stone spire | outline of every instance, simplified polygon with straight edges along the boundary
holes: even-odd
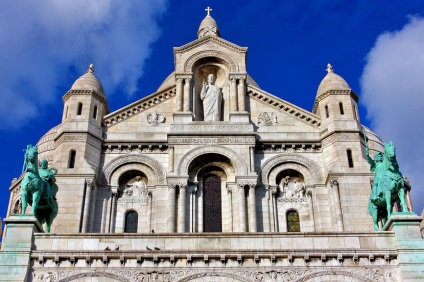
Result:
[[[205,10],[207,13],[206,17],[203,19],[201,23],[197,34],[198,38],[202,38],[206,36],[215,36],[220,37],[220,35],[216,21],[210,16],[210,12],[213,10],[209,7],[208,6]]]

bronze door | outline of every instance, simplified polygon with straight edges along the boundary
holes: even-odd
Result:
[[[212,175],[207,177],[204,181],[204,212],[203,210],[204,217],[204,232],[222,232],[222,212],[221,189],[221,180],[218,176]]]

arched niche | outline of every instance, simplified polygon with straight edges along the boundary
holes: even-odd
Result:
[[[208,79],[208,75],[213,74],[215,78],[214,84],[221,89],[222,98],[221,101],[220,110],[221,114],[219,118],[220,121],[228,119],[229,109],[228,103],[229,99],[229,66],[227,62],[220,58],[216,57],[203,57],[198,60],[194,63],[192,67],[193,79],[193,111],[195,120],[199,121],[203,121],[204,119],[203,102],[200,97],[200,93],[203,86],[203,82],[207,83]]]
[[[118,181],[122,174],[128,171],[133,170],[143,171],[148,179],[148,185],[165,184],[166,180],[166,172],[161,163],[154,159],[150,157],[140,154],[129,154],[127,155],[119,156],[108,163],[104,168],[102,177],[102,181],[112,186],[116,187],[119,185]]]
[[[320,167],[315,162],[310,159],[300,155],[290,154],[282,154],[271,158],[264,163],[261,169],[261,173],[260,175],[262,183],[266,185],[274,186],[278,185],[277,180],[277,175],[282,171],[287,169],[291,169],[295,170],[299,172],[304,176],[305,184],[308,185],[313,185],[318,183],[322,183],[323,179]]]

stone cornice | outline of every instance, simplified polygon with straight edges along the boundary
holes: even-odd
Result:
[[[318,105],[319,102],[331,95],[349,95],[356,101],[354,102],[358,102],[359,98],[357,94],[354,91],[350,90],[329,90],[324,93],[316,98],[314,104],[312,112],[315,113],[317,109]]]
[[[63,97],[63,102],[65,102],[69,99],[71,95],[92,95],[99,99],[105,106],[105,112],[108,113],[109,111],[109,109],[106,97],[105,96],[100,94],[96,91],[92,90],[69,90]]]
[[[283,111],[306,123],[317,128],[319,128],[321,120],[320,120],[319,116],[316,115],[298,107],[275,96],[260,89],[253,86],[249,85],[247,89],[247,92],[249,96],[255,99],[271,106],[280,111]]]
[[[156,92],[116,111],[104,117],[104,123],[106,127],[119,123],[135,115],[145,111],[177,95],[176,94],[175,84],[161,91]]]
[[[213,42],[232,50],[233,51],[241,53],[246,53],[248,48],[246,47],[241,47],[231,42],[219,37],[213,36],[208,36],[195,40],[180,47],[174,47],[174,60],[175,58],[175,54],[180,53],[186,52],[197,47],[201,45],[203,45],[209,42]]]

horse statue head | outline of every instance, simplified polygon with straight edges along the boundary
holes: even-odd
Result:
[[[38,148],[37,146],[27,145],[27,148],[25,152],[25,166],[27,167],[27,171],[31,171],[35,173],[36,173],[38,166]]]

